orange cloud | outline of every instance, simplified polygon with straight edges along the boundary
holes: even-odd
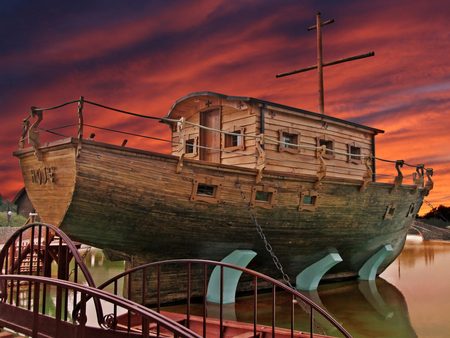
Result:
[[[248,1],[237,4],[221,0],[204,2],[150,3],[143,8],[122,7],[118,2],[103,11],[73,11],[53,22],[38,19],[33,27],[22,27],[15,23],[17,16],[11,15],[11,34],[17,34],[17,38],[1,42],[7,52],[0,53],[0,89],[3,104],[1,141],[2,145],[0,192],[12,199],[21,187],[20,171],[17,160],[11,155],[16,148],[23,118],[27,116],[31,105],[45,107],[76,99],[83,95],[88,100],[129,111],[161,117],[165,116],[175,100],[192,92],[207,90],[232,95],[250,96],[317,112],[317,76],[314,71],[276,80],[275,74],[312,65],[316,62],[316,32],[305,30],[315,24],[315,16],[319,5],[324,20],[335,19],[335,23],[323,28],[324,62],[375,50],[375,57],[324,68],[326,114],[385,130],[387,134],[377,135],[377,156],[392,160],[403,159],[414,164],[422,163],[435,169],[435,188],[427,199],[433,203],[450,205],[448,164],[450,160],[446,150],[450,121],[445,117],[450,105],[449,66],[447,61],[450,50],[445,1],[424,2],[412,1],[409,6],[381,1],[363,2],[348,2],[345,7],[333,2],[327,3],[289,1],[273,2]],[[170,134],[166,126],[156,123],[137,123],[118,114],[99,114],[94,107],[85,106],[86,123],[119,130],[127,129],[133,133],[168,138]],[[129,137],[129,146],[136,144],[168,152],[167,145],[149,140],[139,141],[130,136],[97,131],[96,139],[111,137],[116,144]],[[76,122],[76,106],[66,108],[62,114],[51,112],[45,113],[44,121],[50,128],[56,118],[60,124]],[[388,164],[386,171],[395,174],[395,168]],[[377,164],[381,174],[385,167]],[[86,134],[94,131],[86,127]]]

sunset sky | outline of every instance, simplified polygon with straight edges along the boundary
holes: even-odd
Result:
[[[334,19],[334,23],[323,27],[323,62],[374,51],[374,57],[324,68],[325,98],[325,114],[384,130],[376,139],[376,157],[392,160],[402,159],[411,164],[424,164],[428,168],[434,168],[434,189],[426,199],[435,206],[450,205],[450,120],[448,116],[450,109],[450,6],[448,0],[418,1],[379,0],[365,1],[270,0],[128,1],[26,1],[2,1],[0,16],[0,141],[0,194],[11,201],[23,186],[19,162],[12,154],[17,148],[22,129],[22,120],[29,115],[31,106],[50,107],[84,96],[88,100],[136,113],[164,117],[175,101],[193,92],[211,91],[228,95],[247,96],[318,112],[317,89],[317,72],[313,71],[277,79],[275,74],[316,64],[316,31],[307,31],[308,27],[315,25],[317,12],[321,12],[323,21]],[[168,138],[170,134],[167,127],[127,122],[132,132]],[[59,114],[45,113],[44,120],[58,120],[57,125],[76,120],[76,105]],[[91,119],[104,127],[125,127],[112,117]],[[430,209],[424,205],[421,214]],[[392,164],[392,175],[397,174]]]

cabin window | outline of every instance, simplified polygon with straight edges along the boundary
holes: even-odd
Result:
[[[283,152],[287,152],[295,154],[297,154],[300,152],[300,148],[296,146],[299,145],[300,137],[300,133],[296,133],[292,128],[289,128],[285,130],[279,130],[279,139],[280,143],[278,147],[278,151]]]
[[[216,204],[220,202],[220,196],[222,184],[219,184],[216,179],[206,178],[193,180],[193,186],[191,195],[190,200],[194,202],[199,201],[204,201],[204,202]]]
[[[186,149],[185,153],[188,154],[193,154],[194,152],[194,140],[191,139],[186,141]]]
[[[244,150],[245,148],[245,139],[244,141],[245,128],[243,127],[235,127],[229,132],[233,134],[222,134],[223,136],[223,144],[224,150],[231,151],[240,150]]]
[[[277,190],[268,186],[264,185],[265,186],[254,186],[252,189],[252,194],[250,204],[253,207],[260,207],[270,209],[272,209],[275,201],[275,196],[277,192]]]
[[[198,154],[198,137],[192,136],[190,136],[185,142],[185,156],[188,157],[196,157]]]
[[[362,163],[362,157],[360,156],[354,156],[356,155],[360,155],[362,154],[362,150],[361,146],[355,143],[354,143],[346,145],[348,146],[348,153],[351,155],[348,155],[348,162],[358,164]]]
[[[309,211],[315,211],[317,207],[317,203],[318,201],[319,195],[318,191],[314,190],[304,190],[300,192],[300,197],[298,209],[300,211],[306,210]]]
[[[317,156],[322,156],[322,158],[333,159],[335,156],[334,152],[330,151],[335,149],[335,144],[334,139],[331,138],[325,135],[321,135],[323,136],[316,137],[316,146],[319,147],[325,146],[326,150],[325,154],[321,154],[319,150],[317,152]]]
[[[386,213],[385,211],[384,219],[392,219],[394,217],[396,208],[395,207],[393,204],[388,204],[386,208]]]

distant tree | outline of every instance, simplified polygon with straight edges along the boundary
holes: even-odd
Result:
[[[7,211],[7,205],[8,205],[6,201],[4,201],[2,196],[1,195],[0,193],[0,212],[4,212]]]
[[[426,214],[418,218],[429,219],[438,219],[446,221],[450,221],[450,206],[445,206],[441,205],[436,208],[436,207],[432,209]]]

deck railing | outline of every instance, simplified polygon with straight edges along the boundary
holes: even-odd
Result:
[[[353,168],[341,168],[335,165],[333,170],[342,170],[346,173],[351,172],[353,176],[367,182],[378,180],[384,182],[394,182],[396,187],[400,185],[405,177],[411,179],[413,185],[423,186],[425,175],[428,179],[427,190],[431,190],[433,184],[431,178],[433,174],[433,168],[427,168],[422,164],[409,164],[402,160],[391,160],[375,157],[371,154],[355,154],[328,148],[324,146],[315,146],[289,143],[270,138],[263,134],[258,135],[235,133],[213,129],[187,121],[183,118],[177,120],[155,117],[122,110],[110,107],[86,100],[82,96],[79,100],[71,101],[55,107],[47,108],[32,107],[30,116],[23,120],[23,132],[19,142],[19,150],[25,146],[25,140],[36,149],[36,156],[41,156],[39,151],[40,141],[39,133],[46,132],[60,136],[71,137],[54,131],[65,128],[77,127],[78,151],[82,149],[82,140],[86,138],[85,128],[101,130],[144,139],[150,139],[159,142],[175,143],[180,146],[179,156],[182,161],[185,154],[185,139],[176,142],[146,135],[136,134],[88,124],[84,122],[83,109],[86,104],[110,111],[155,121],[176,123],[180,126],[189,125],[197,128],[210,130],[221,134],[234,136],[242,138],[242,142],[249,138],[255,139],[259,145],[270,144],[280,145],[284,147],[312,150],[322,153],[331,153],[348,156],[350,158],[361,158],[361,162],[366,164],[364,169]],[[78,123],[48,129],[44,129],[39,126],[43,118],[43,112],[58,109],[73,104],[78,104]],[[375,161],[391,163],[397,169],[397,175],[376,174],[373,169]],[[237,155],[257,157],[257,165],[268,159],[263,149],[259,146],[259,154],[244,152],[232,151]],[[282,161],[290,162],[305,166],[312,166],[312,170],[323,171],[323,164],[326,160],[315,163],[306,163],[295,159],[289,160],[283,159]],[[196,151],[203,149],[227,153],[227,149],[213,149],[197,144],[191,145]],[[413,172],[403,175],[400,169],[404,166],[413,168]],[[38,119],[30,126],[30,117]],[[122,145],[126,144],[127,140],[123,140]]]

